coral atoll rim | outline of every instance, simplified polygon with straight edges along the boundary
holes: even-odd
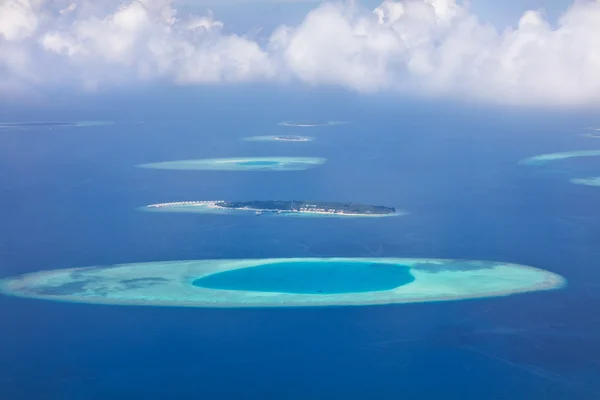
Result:
[[[566,283],[565,279],[554,273],[527,266],[489,261],[426,259],[414,258],[285,258],[279,259],[203,260],[153,262],[43,271],[0,280],[0,290],[9,295],[57,301],[122,305],[201,307],[270,307],[368,305],[459,300],[507,295],[560,288]],[[389,287],[390,279],[396,279],[397,287]],[[202,287],[198,282],[213,280]],[[218,275],[227,272],[228,276]]]

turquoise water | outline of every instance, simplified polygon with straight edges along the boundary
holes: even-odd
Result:
[[[414,278],[410,273],[410,268],[404,265],[368,262],[320,262],[288,262],[268,264],[222,272],[198,279],[193,282],[193,286],[214,289],[309,294],[330,294],[368,292],[389,290],[413,282]]]
[[[243,162],[239,162],[235,163],[238,165],[245,166],[273,166],[281,164],[279,163],[281,162],[273,161],[241,161]]]

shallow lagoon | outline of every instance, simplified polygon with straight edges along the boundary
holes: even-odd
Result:
[[[311,142],[315,139],[309,136],[273,135],[267,135],[265,136],[254,136],[242,138],[241,140],[253,142],[271,141],[276,142],[304,143]]]
[[[276,166],[281,164],[280,162],[276,161],[265,161],[260,160],[256,161],[244,161],[236,163],[236,165],[241,166]]]
[[[347,121],[283,121],[278,124],[282,126],[293,127],[300,127],[305,128],[318,127],[331,126],[345,124],[350,123]]]
[[[326,161],[324,158],[312,157],[250,157],[246,158],[229,158],[207,159],[181,160],[142,164],[137,166],[143,168],[177,170],[212,170],[235,171],[292,171],[303,170],[315,167],[322,164]]]
[[[48,300],[119,305],[174,306],[186,307],[274,307],[368,305],[458,300],[475,298],[505,296],[513,294],[560,288],[567,282],[562,277],[550,272],[527,266],[487,261],[391,258],[285,258],[279,259],[203,260],[152,262],[99,267],[52,270],[18,276],[1,281],[0,288],[5,294]]]
[[[323,261],[299,261],[268,264],[255,267],[232,270],[211,275],[194,281],[195,286],[212,289],[294,293],[309,294],[321,294],[348,293],[390,290],[414,281],[414,277],[410,273],[410,268],[399,264],[377,263],[366,261],[333,262]]]

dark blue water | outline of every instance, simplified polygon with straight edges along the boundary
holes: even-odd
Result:
[[[364,262],[346,262],[307,261],[303,262],[290,262],[266,264],[222,272],[198,279],[193,282],[194,286],[215,289],[294,293],[307,294],[330,294],[366,292],[390,290],[414,281],[409,267],[395,264]]]
[[[597,399],[600,392],[600,318],[600,271],[597,267],[600,245],[600,189],[568,183],[568,168],[533,169],[517,165],[520,159],[542,153],[597,148],[597,139],[578,137],[579,129],[598,123],[592,114],[477,108],[452,104],[310,92],[258,94],[250,88],[136,93],[74,99],[60,96],[26,107],[0,106],[1,121],[116,120],[114,127],[28,129],[0,134],[0,275],[5,276],[46,269],[174,259],[351,256],[427,257],[496,260],[536,266],[564,275],[570,282],[564,290],[472,301],[348,308],[232,310],[132,307],[68,304],[0,297],[0,399],[155,399],[197,397],[226,399],[437,398],[478,399]],[[231,215],[144,213],[135,210],[145,204],[198,199],[306,199],[388,205],[410,211],[409,216],[377,219],[257,218]],[[138,164],[167,160],[248,156],[325,156],[329,162],[312,170],[283,172],[167,171],[134,168]],[[239,141],[242,136],[289,133],[278,121],[299,120],[355,120],[354,124],[310,128],[315,141],[296,146],[274,142],[255,143]],[[591,158],[576,165],[595,170],[600,161]]]

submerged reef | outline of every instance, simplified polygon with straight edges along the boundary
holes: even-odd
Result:
[[[181,160],[161,162],[137,165],[142,168],[178,170],[210,170],[233,171],[294,171],[303,170],[315,167],[324,163],[327,159],[315,157],[248,157],[246,158],[227,158],[205,159]]]
[[[228,201],[218,200],[216,201],[190,201],[163,203],[152,204],[142,208],[142,210],[149,211],[178,212],[207,213],[231,213],[235,212],[258,215],[285,215],[335,216],[350,217],[375,217],[399,215],[405,214],[392,207],[369,205],[357,203],[306,201]]]
[[[111,121],[77,121],[73,122],[59,121],[38,121],[34,122],[0,122],[0,130],[22,130],[39,128],[43,128],[50,129],[54,127],[83,127],[106,126],[115,124]]]
[[[283,121],[278,124],[282,126],[293,127],[304,127],[302,128],[319,127],[330,126],[350,123],[347,121]]]
[[[577,178],[571,179],[571,182],[577,184],[585,185],[590,186],[600,186],[600,177],[591,177],[589,178]]]
[[[598,138],[596,139],[600,138],[600,133],[588,133],[581,135],[583,136],[593,138]]]
[[[589,127],[591,128],[586,128],[586,130],[591,132],[592,133],[587,133],[581,135],[584,136],[595,138],[600,138],[600,128],[594,127]]]
[[[519,162],[519,164],[526,165],[543,165],[551,162],[556,161],[579,157],[589,157],[600,156],[600,150],[584,150],[582,151],[577,151],[554,153],[544,154],[524,159]],[[574,178],[570,180],[571,183],[592,186],[600,186],[600,177],[589,177],[587,178]]]
[[[521,160],[518,164],[527,165],[542,165],[554,161],[562,160],[570,158],[581,157],[600,156],[600,150],[583,150],[581,151],[559,152],[555,153],[551,153],[539,155]]]
[[[534,291],[557,289],[567,284],[565,279],[551,272],[527,266],[489,261],[398,258],[285,258],[279,259],[203,260],[169,261],[43,271],[0,280],[0,291],[7,295],[57,301],[119,305],[172,306],[189,307],[280,307],[366,305],[461,300],[466,299],[503,296]]]

